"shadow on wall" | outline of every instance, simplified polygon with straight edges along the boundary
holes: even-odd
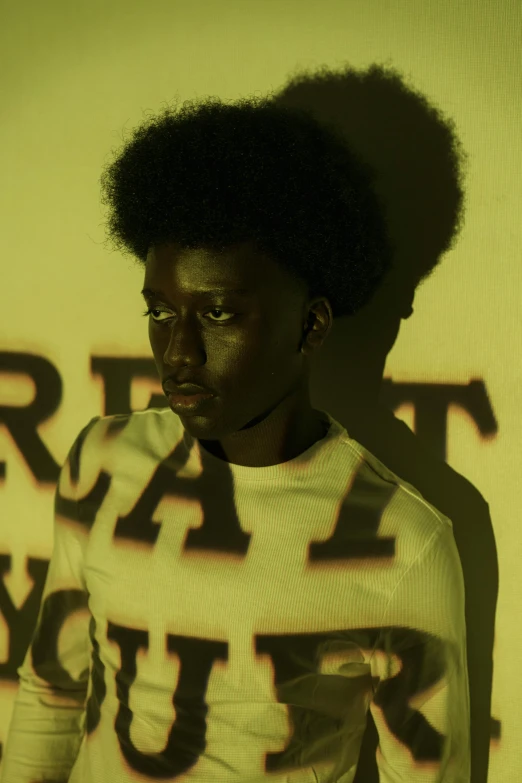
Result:
[[[273,98],[275,103],[308,110],[317,120],[341,133],[349,146],[377,171],[376,189],[386,213],[389,232],[397,250],[396,267],[370,303],[354,316],[336,319],[330,336],[313,360],[310,381],[312,407],[328,411],[358,441],[395,473],[417,488],[424,497],[452,521],[465,582],[468,662],[471,716],[471,783],[487,783],[490,741],[500,739],[500,723],[490,716],[495,618],[498,586],[498,561],[488,503],[471,483],[445,463],[447,404],[460,404],[476,415],[477,432],[491,436],[498,430],[483,384],[473,380],[467,387],[456,384],[404,384],[404,396],[397,398],[397,386],[382,379],[387,356],[398,337],[401,320],[411,317],[416,288],[429,277],[445,253],[454,247],[463,223],[462,165],[467,157],[455,133],[452,120],[448,120],[391,67],[373,66],[365,72],[346,68],[332,72],[326,68],[294,75]],[[379,737],[370,714],[354,783],[379,783],[375,754]],[[416,416],[415,434],[392,413],[403,400],[413,402]],[[481,391],[481,405],[471,405]]]

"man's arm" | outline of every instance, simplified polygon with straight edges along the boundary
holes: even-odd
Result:
[[[369,707],[379,736],[376,759],[380,783],[470,783],[470,715],[466,644],[464,585],[461,566],[450,521],[444,518],[444,524],[401,580],[390,599],[382,626],[382,639],[373,656],[372,672],[378,673],[379,682]]]
[[[19,684],[0,770],[0,783],[31,783],[54,780],[58,783],[66,783],[78,754],[83,734],[84,713],[87,694],[91,652],[89,629],[88,597],[83,574],[83,554],[89,531],[79,520],[76,493],[79,487],[80,457],[85,438],[96,419],[93,419],[81,432],[75,441],[61,470],[54,500],[54,543],[35,628],[22,665],[18,668]]]

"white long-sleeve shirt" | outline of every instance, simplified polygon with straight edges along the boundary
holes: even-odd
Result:
[[[349,783],[353,780],[369,708],[380,736],[376,759],[381,783],[470,783],[469,705],[463,579],[451,521],[359,444],[327,412],[328,434],[296,459],[259,469],[231,464],[210,455],[183,427],[180,418],[167,408],[93,418],[77,436],[62,467],[55,495],[54,544],[34,635],[18,673],[20,680],[0,772],[1,783],[147,783],[153,780],[197,783]]]

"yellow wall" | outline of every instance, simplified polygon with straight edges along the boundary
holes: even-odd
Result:
[[[20,3],[3,9],[0,36],[2,94],[0,127],[2,300],[0,311],[0,744],[6,738],[16,686],[12,657],[24,643],[19,621],[16,639],[9,630],[22,607],[35,621],[33,583],[28,571],[28,558],[48,561],[52,551],[52,507],[57,471],[78,431],[95,415],[148,407],[151,394],[163,395],[153,365],[140,294],[143,273],[126,259],[105,251],[98,178],[112,148],[121,143],[121,131],[141,123],[144,111],[159,111],[165,101],[215,95],[227,100],[280,88],[296,68],[352,66],[360,70],[387,59],[454,122],[468,156],[465,225],[456,244],[415,297],[413,316],[402,323],[400,334],[386,362],[384,398],[434,458],[446,460],[438,488],[427,458],[423,478],[436,506],[444,490],[456,532],[471,585],[498,560],[498,595],[485,591],[489,609],[497,601],[494,622],[494,660],[489,729],[489,770],[486,777],[483,752],[475,763],[476,782],[514,783],[522,778],[520,747],[521,649],[522,546],[519,528],[521,415],[522,275],[520,269],[522,185],[522,68],[520,63],[522,7],[514,0],[451,2],[312,0],[259,0],[245,1],[69,3],[56,0],[45,3]],[[329,396],[327,386],[336,371],[325,353],[322,372],[314,377],[314,402],[344,423],[343,396]],[[405,444],[405,463],[388,465],[397,472],[413,469],[412,444]],[[482,710],[473,729],[476,746],[483,743],[485,716]],[[492,546],[483,546],[479,525],[493,528]],[[43,409],[26,410],[36,395],[35,378]],[[393,462],[394,441],[378,457]],[[467,598],[480,612],[480,596]]]

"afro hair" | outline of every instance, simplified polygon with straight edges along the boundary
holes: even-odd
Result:
[[[243,98],[229,105],[211,96],[200,101],[185,101],[177,111],[170,106],[132,131],[131,137],[101,174],[102,203],[110,208],[105,231],[111,249],[131,255],[144,266],[150,247],[174,242],[185,249],[205,248],[220,253],[239,243],[248,243],[284,267],[293,277],[306,284],[309,297],[324,296],[329,300],[334,318],[354,314],[368,303],[393,265],[394,250],[388,233],[381,202],[374,187],[374,170],[348,147],[333,127],[320,123],[305,110],[278,105],[268,97]]]

